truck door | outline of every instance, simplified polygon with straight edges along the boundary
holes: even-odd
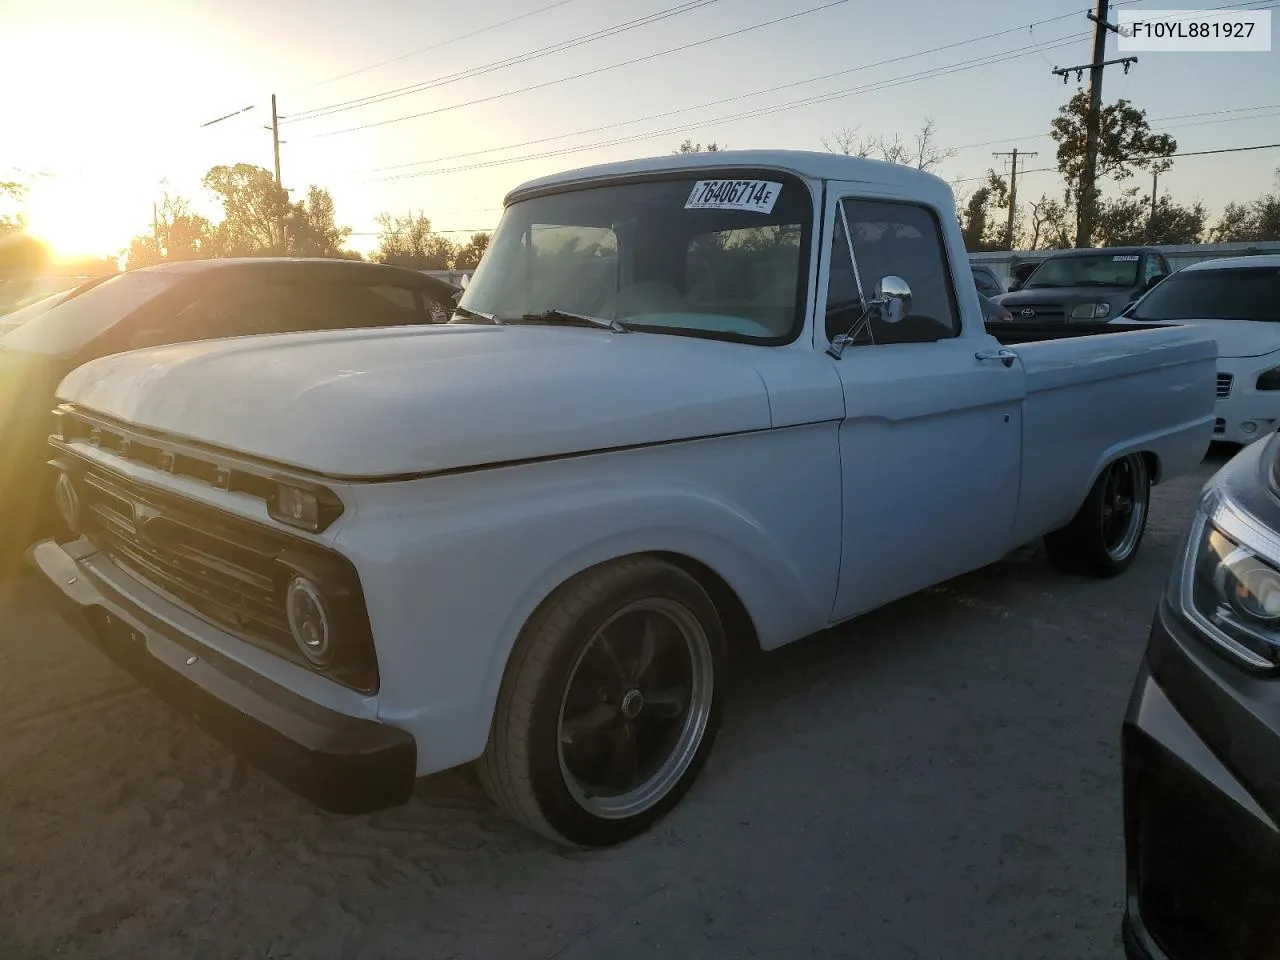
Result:
[[[824,269],[820,273],[815,347],[825,351],[836,334],[850,333],[881,277],[903,277],[912,291],[911,306],[898,324],[876,320],[861,328],[833,364],[843,385],[846,413],[840,429],[843,496],[843,543],[840,578],[831,620],[841,620],[997,560],[1017,544],[1010,543],[1019,492],[1024,374],[1020,362],[986,333],[958,230],[949,211],[899,197],[868,197],[866,185],[851,186],[848,192],[830,189],[824,221]]]

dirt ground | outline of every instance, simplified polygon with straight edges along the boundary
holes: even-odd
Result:
[[[1118,731],[1148,625],[1197,488],[1218,464],[1210,461],[1196,474],[1157,489],[1143,554],[1125,577],[1100,583],[1060,575],[1033,553],[930,590],[842,628],[743,663],[736,671],[724,730],[704,775],[680,807],[654,831],[618,850],[566,854],[498,817],[465,769],[424,780],[410,806],[374,815],[343,819],[315,811],[178,717],[64,627],[21,579],[0,608],[0,960],[54,957],[357,960],[365,958],[818,958],[1118,958],[1123,879]]]

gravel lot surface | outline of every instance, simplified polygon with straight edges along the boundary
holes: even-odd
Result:
[[[1120,579],[1098,582],[1059,575],[1034,551],[893,605],[861,620],[737,666],[724,730],[700,783],[656,830],[620,849],[566,854],[497,817],[467,770],[424,780],[410,806],[370,816],[343,819],[316,812],[182,720],[64,627],[20,577],[0,607],[0,959],[44,957],[359,960],[363,958],[811,958],[1118,958],[1123,881],[1118,731],[1150,619],[1196,491],[1221,461],[1210,460],[1196,474],[1156,489],[1147,538],[1137,564]]]

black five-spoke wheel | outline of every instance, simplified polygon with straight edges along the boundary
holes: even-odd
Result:
[[[695,780],[711,748],[719,722],[725,644],[720,619],[708,595],[691,575],[664,560],[642,556],[611,561],[584,573],[557,590],[532,617],[513,650],[499,696],[492,732],[477,771],[486,790],[507,812],[551,838],[587,847],[614,844],[640,833],[674,806]]]

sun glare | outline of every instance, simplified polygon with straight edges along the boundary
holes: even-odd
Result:
[[[131,232],[129,221],[120,219],[113,210],[103,209],[101,198],[94,200],[74,196],[74,191],[52,191],[49,197],[34,197],[27,208],[28,232],[48,249],[51,257],[56,260],[113,256],[126,246]]]

